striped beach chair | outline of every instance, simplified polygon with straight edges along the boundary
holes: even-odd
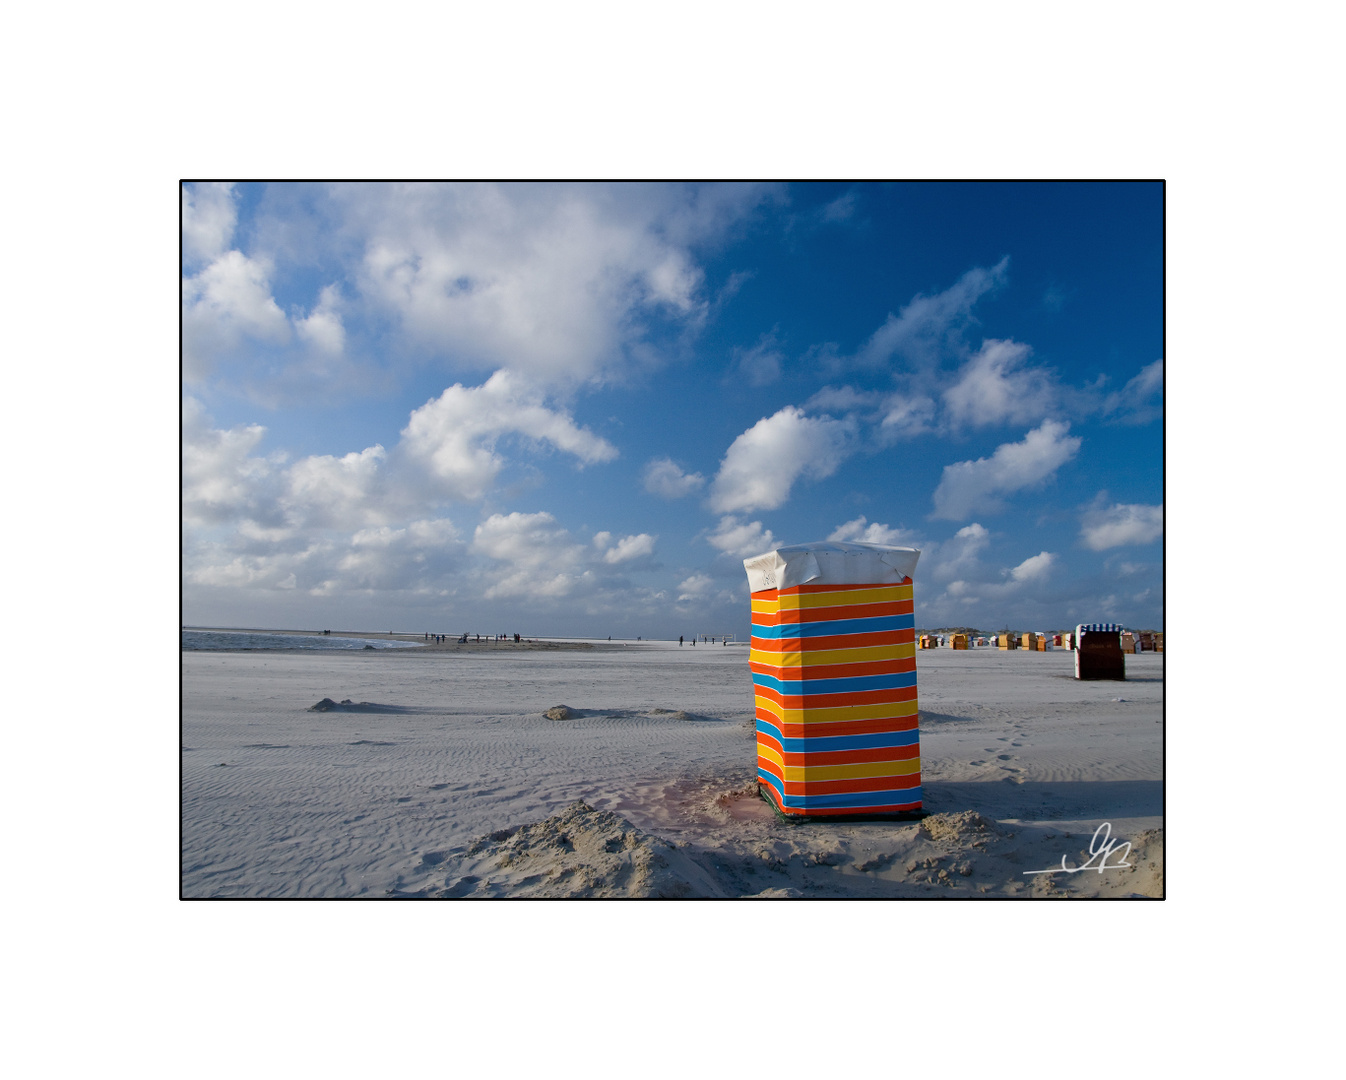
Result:
[[[1078,624],[1075,635],[1075,678],[1083,680],[1125,680],[1125,664],[1121,641],[1122,625],[1113,623]]]
[[[921,809],[920,767],[912,577],[920,551],[880,545],[822,542],[780,548],[744,561],[750,584],[752,611],[750,663],[756,703],[757,771],[760,789],[783,814],[804,817],[866,816],[912,812]]]

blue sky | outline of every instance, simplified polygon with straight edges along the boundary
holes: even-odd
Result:
[[[664,637],[748,630],[745,558],[781,544],[832,538],[918,546],[917,624],[1050,629],[1103,618],[1139,627],[1163,627],[1163,187],[1158,184],[928,184],[679,185],[186,185],[183,189],[183,617],[186,624]]]

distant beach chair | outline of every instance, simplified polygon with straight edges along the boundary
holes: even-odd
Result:
[[[1082,680],[1125,680],[1125,662],[1120,638],[1122,630],[1121,625],[1108,623],[1079,624],[1075,633],[1075,678]]]

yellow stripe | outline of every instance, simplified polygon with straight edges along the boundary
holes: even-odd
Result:
[[[784,773],[786,781],[820,781],[905,776],[920,772],[919,758],[899,761],[875,762],[828,766],[784,766]]]
[[[756,697],[756,703],[758,707],[775,715],[780,722],[790,724],[829,723],[912,716],[918,712],[917,701],[871,704],[802,710],[783,708],[770,698]]]
[[[889,603],[911,600],[913,596],[913,585],[886,586],[869,589],[842,590],[838,591],[779,596],[777,602],[781,610],[835,607],[871,603]]]
[[[914,643],[899,644],[848,649],[793,652],[775,652],[754,649],[750,650],[750,661],[778,667],[793,667],[853,663],[866,663],[914,658],[915,648]]]
[[[783,769],[785,768],[782,756],[768,745],[758,742],[758,755],[771,761]]]
[[[752,611],[771,614],[778,611],[836,607],[873,603],[891,603],[911,600],[913,596],[913,585],[899,586],[885,586],[868,589],[841,590],[829,592],[781,596],[776,599],[751,599]]]

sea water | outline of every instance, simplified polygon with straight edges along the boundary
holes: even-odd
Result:
[[[254,651],[277,650],[327,651],[340,650],[362,650],[368,646],[376,649],[421,648],[421,643],[375,638],[356,638],[293,633],[272,633],[252,631],[212,630],[193,630],[181,629],[181,650],[186,651]]]

